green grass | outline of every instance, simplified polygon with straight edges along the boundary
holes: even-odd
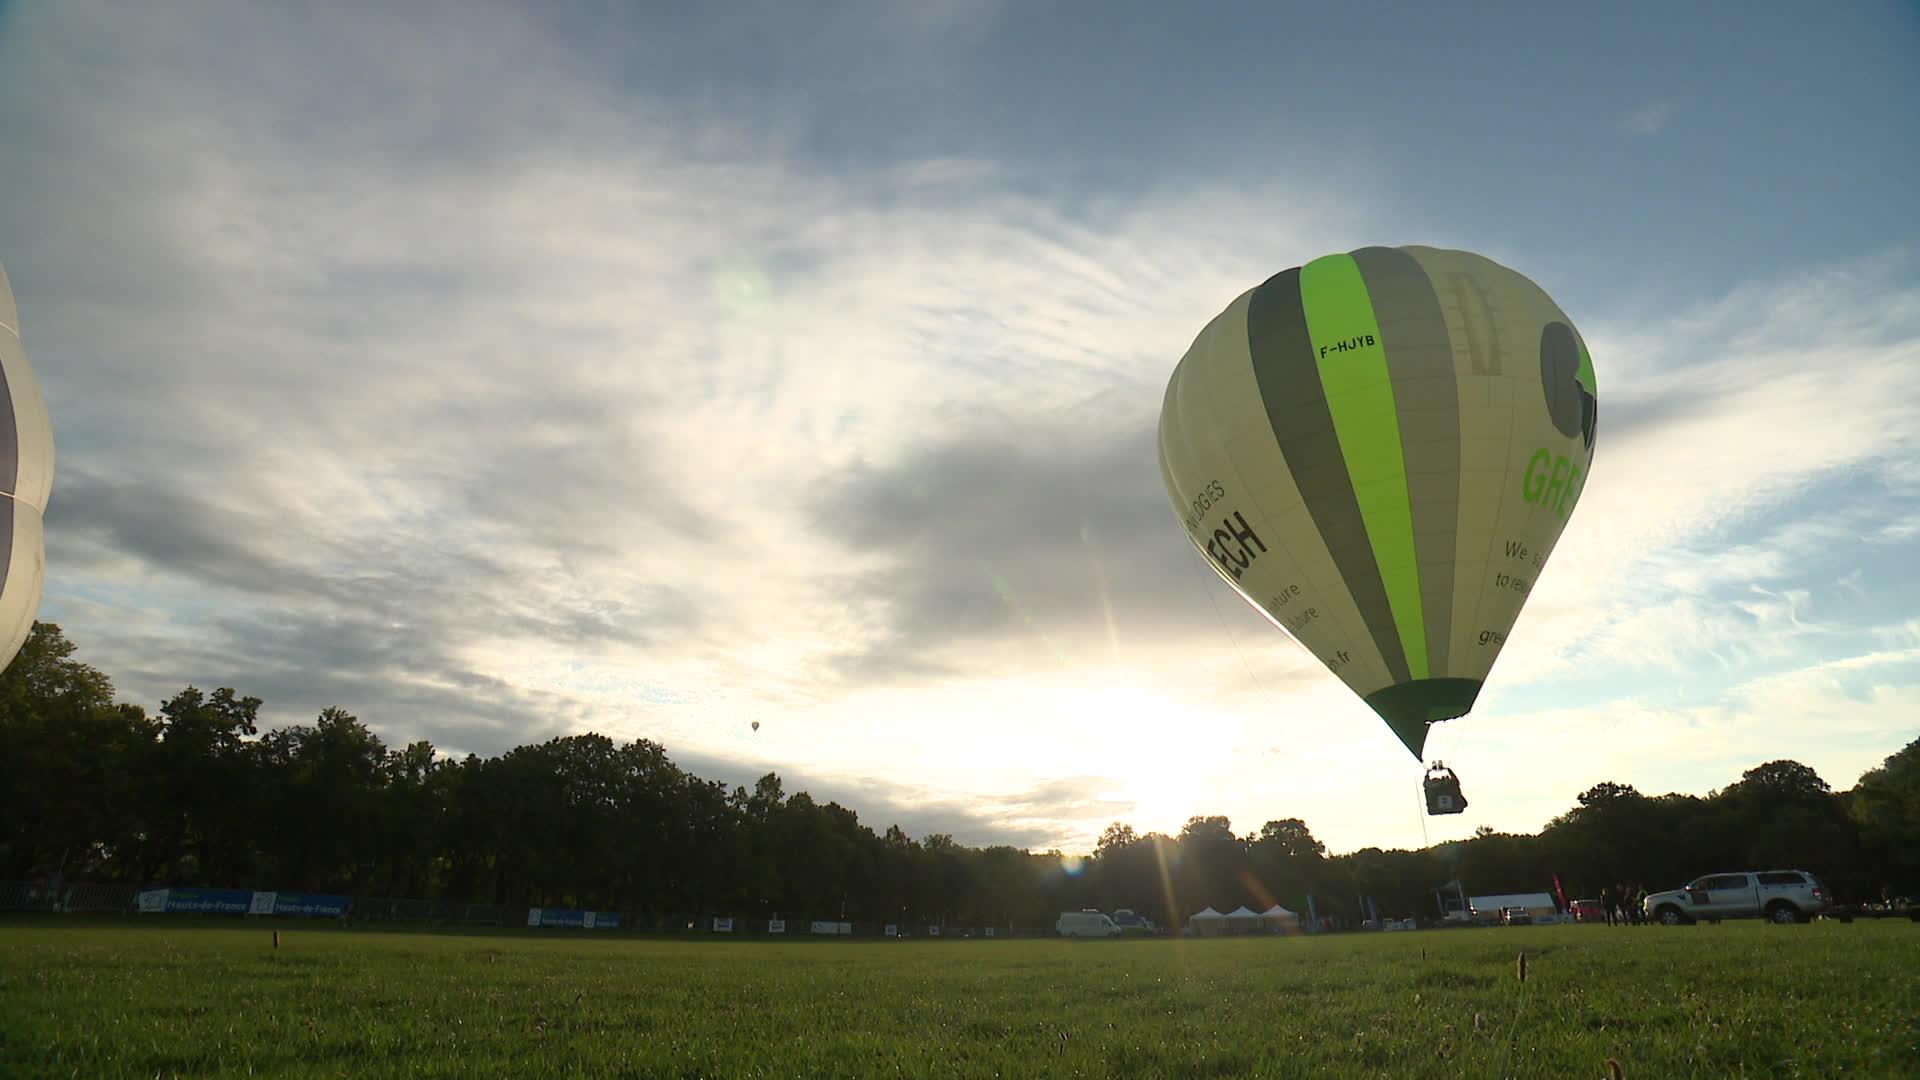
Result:
[[[927,1076],[1435,1076],[1601,1077],[1610,1056],[1632,1077],[1920,1076],[1920,926],[1903,920],[1777,927],[1750,923],[1678,928],[1534,927],[1261,940],[840,942],[670,941],[587,933],[401,934],[286,923],[277,953],[267,925],[154,919],[133,923],[0,922],[0,1074],[28,1076]],[[1518,951],[1530,955],[1524,988],[1514,974]]]

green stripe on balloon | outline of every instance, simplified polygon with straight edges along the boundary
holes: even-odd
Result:
[[[1388,362],[1366,283],[1352,254],[1336,254],[1309,261],[1299,274],[1302,301],[1328,407],[1412,680],[1426,679],[1429,674],[1426,634],[1405,459]]]
[[[1376,317],[1391,376],[1406,473],[1430,674],[1450,673],[1460,500],[1462,444],[1459,390],[1450,330],[1433,282],[1417,259],[1402,249],[1367,246],[1352,253],[1362,275]]]
[[[1323,541],[1392,682],[1408,681],[1409,669],[1391,607],[1320,377],[1302,298],[1300,267],[1274,275],[1254,291],[1247,305],[1247,333],[1253,371],[1271,429],[1308,514]]]

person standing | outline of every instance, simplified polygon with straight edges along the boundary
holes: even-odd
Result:
[[[1610,926],[1614,925],[1618,906],[1617,899],[1611,887],[1603,887],[1600,896],[1606,925]]]

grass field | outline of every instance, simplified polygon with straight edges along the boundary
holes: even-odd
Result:
[[[1627,1077],[1920,1075],[1920,926],[1910,922],[1621,928],[1562,926],[1244,940],[846,942],[670,941],[577,933],[412,934],[283,923],[283,947],[271,949],[269,923],[155,921],[138,923],[0,922],[0,1067],[17,1076],[939,1076],[1168,1076],[1602,1077],[1614,1057]],[[1516,954],[1528,953],[1529,980],[1516,979]]]

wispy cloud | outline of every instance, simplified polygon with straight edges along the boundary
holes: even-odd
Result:
[[[1392,766],[1411,764],[1366,709],[1199,566],[1164,503],[1151,436],[1166,374],[1206,318],[1275,269],[1370,238],[1378,225],[1365,178],[1264,163],[1253,182],[1198,162],[1185,177],[1095,188],[1050,167],[946,147],[835,158],[802,144],[825,118],[816,103],[717,78],[676,94],[629,92],[649,61],[694,37],[723,57],[730,34],[766,33],[749,15],[603,42],[579,14],[460,4],[461,34],[426,16],[371,24],[329,8],[287,18],[244,6],[186,15],[58,5],[12,12],[0,57],[0,176],[17,197],[0,209],[27,336],[55,414],[62,467],[50,509],[47,607],[130,698],[151,704],[188,681],[261,693],[280,722],[339,703],[387,734],[483,753],[570,729],[656,738],[702,774],[742,777],[769,767],[846,796],[869,820],[920,808],[923,827],[1038,844],[1088,840],[1109,815],[1172,829],[1190,812],[1228,812],[1243,826],[1304,813],[1331,843],[1417,834],[1411,793]],[[1920,352],[1920,292],[1896,255],[1805,270],[1652,316],[1580,319],[1601,368],[1600,450],[1592,480],[1471,729],[1484,746],[1578,721],[1498,712],[1503,692],[1539,692],[1583,667],[1618,676],[1718,655],[1736,683],[1753,664],[1845,649],[1863,618],[1830,582],[1911,555]],[[830,37],[849,80],[884,92],[940,80],[942,45],[983,35],[995,14],[984,5],[950,17],[884,16],[887,50],[841,27]],[[1665,730],[1691,761],[1725,731],[1615,694],[1586,704],[1632,731]],[[1545,782],[1474,797],[1505,821],[1564,807],[1571,794]],[[1809,559],[1863,535],[1875,549],[1811,582]],[[1841,475],[1882,484],[1871,503],[1821,504]],[[1600,738],[1582,768],[1626,768],[1638,746]],[[1898,725],[1855,700],[1847,723]]]
[[[1605,324],[1594,330],[1596,362],[1603,374],[1600,433],[1593,471],[1578,508],[1522,618],[1527,632],[1515,635],[1523,670],[1547,678],[1585,642],[1611,640],[1614,660],[1679,656],[1738,638],[1754,641],[1753,610],[1743,612],[1721,589],[1730,586],[1744,603],[1755,585],[1778,581],[1823,552],[1848,551],[1874,561],[1902,556],[1897,542],[1882,551],[1863,550],[1859,537],[1892,533],[1915,510],[1913,499],[1877,482],[1920,461],[1920,388],[1903,374],[1920,360],[1920,293],[1877,258],[1742,292],[1618,338]],[[1714,631],[1695,617],[1711,595],[1719,618],[1746,617]],[[1858,500],[1836,504],[1831,496],[1841,483],[1860,485]],[[1784,633],[1801,634],[1806,624],[1792,617],[1779,623]]]
[[[90,192],[16,225],[35,271],[29,329],[61,421],[62,482],[50,516],[53,580],[46,605],[135,699],[152,702],[188,680],[261,692],[282,721],[343,703],[386,732],[482,751],[584,725],[663,738],[686,750],[728,745],[714,728],[757,710],[812,710],[864,686],[1040,668],[1055,680],[1120,643],[1137,664],[1186,619],[1220,623],[1184,573],[1148,442],[1163,367],[1191,338],[1191,312],[1219,306],[1270,264],[1334,242],[1336,194],[1297,186],[1231,191],[1197,187],[1070,209],[1012,191],[1004,165],[949,157],[825,173],[722,121],[610,107],[594,71],[572,77],[543,29],[498,12],[472,26],[457,55],[370,40],[353,21],[316,17],[298,49],[245,16],[206,40],[192,20],[157,20],[124,37],[81,24],[19,46],[6,66],[31,85],[35,66],[65,72],[87,124],[41,126],[5,163],[25,186],[48,192],[77,168]],[[511,48],[550,57],[502,83],[484,59]],[[122,208],[111,245],[83,242],[101,227],[87,203]],[[316,63],[353,88],[342,100],[319,91]],[[459,100],[459,121],[431,103]]]

